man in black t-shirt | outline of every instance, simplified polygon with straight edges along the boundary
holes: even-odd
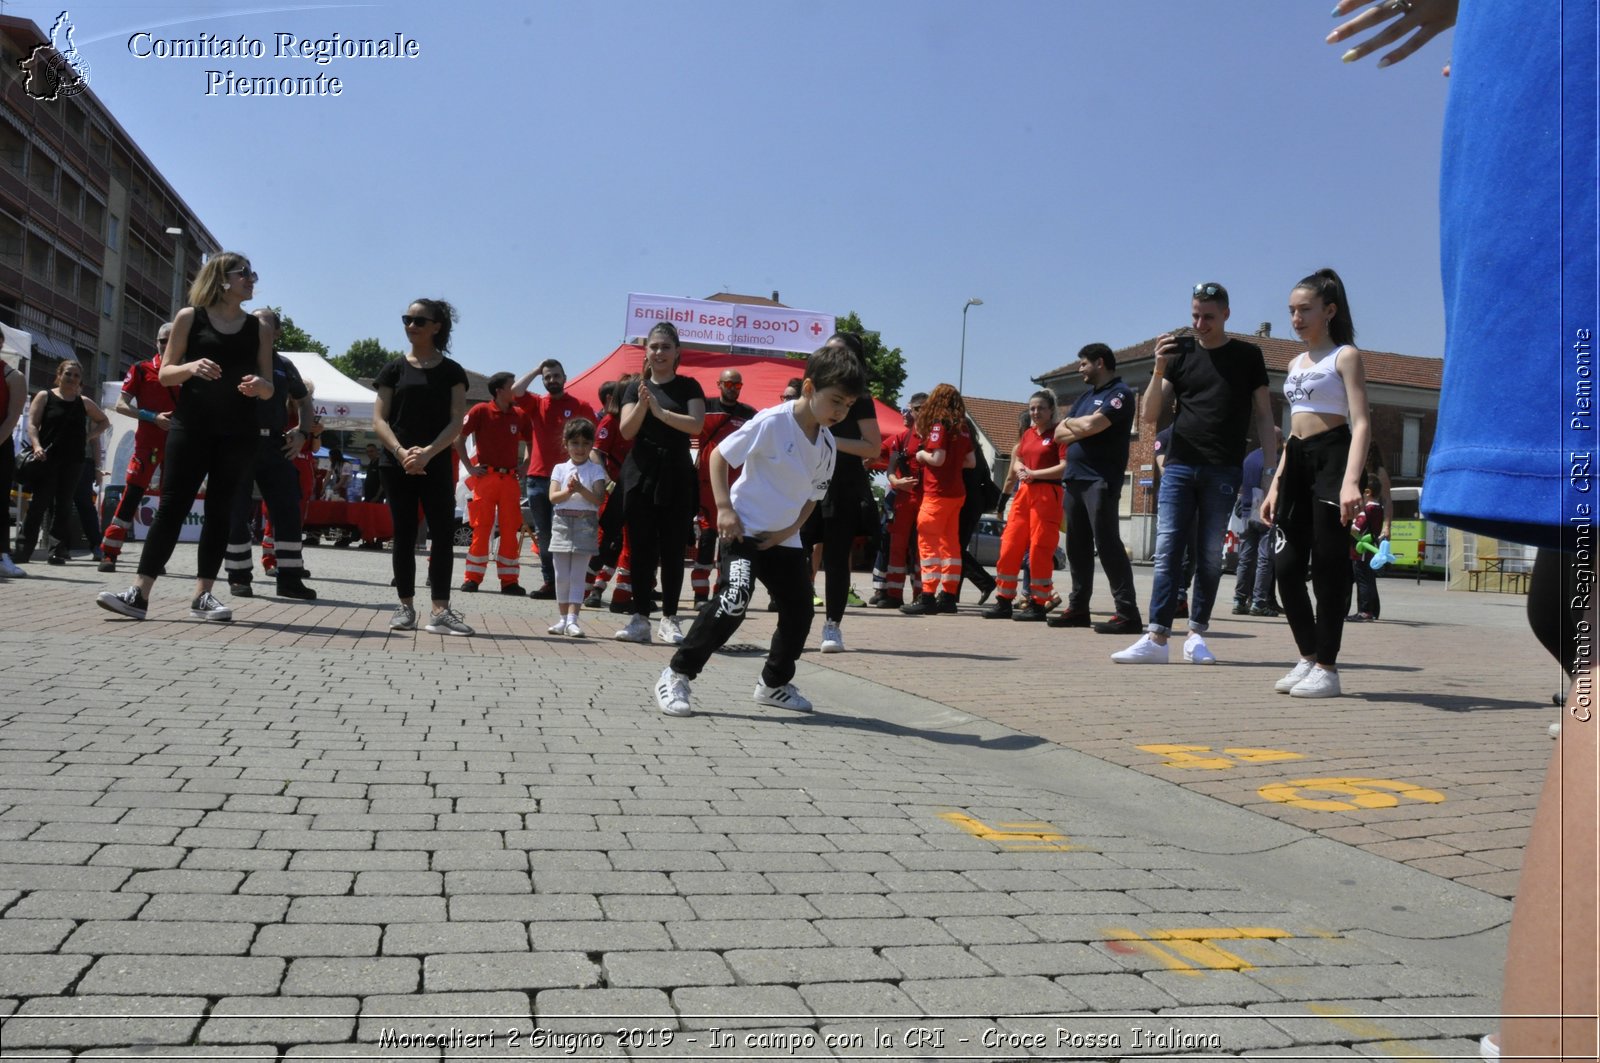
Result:
[[[1198,535],[1196,587],[1190,604],[1184,661],[1208,665],[1216,662],[1204,639],[1222,572],[1221,543],[1238,489],[1252,419],[1260,439],[1271,440],[1273,427],[1265,361],[1259,346],[1227,336],[1224,326],[1229,314],[1228,292],[1221,284],[1203,283],[1194,287],[1191,309],[1193,335],[1180,339],[1169,332],[1157,338],[1151,379],[1144,395],[1144,423],[1152,433],[1163,412],[1178,403],[1170,451],[1166,457],[1158,498],[1154,580],[1147,633],[1130,648],[1111,655],[1116,663],[1168,663],[1168,645],[1181,577],[1183,548],[1191,533]]]

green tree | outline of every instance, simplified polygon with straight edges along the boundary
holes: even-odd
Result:
[[[900,393],[908,375],[901,349],[885,347],[880,333],[866,329],[855,311],[851,311],[848,315],[836,318],[836,330],[858,333],[864,341],[869,390],[873,396],[890,405],[898,406]]]
[[[316,339],[294,323],[293,319],[282,311],[280,307],[270,308],[280,317],[281,333],[277,346],[279,351],[306,352],[315,352],[326,358],[329,349],[326,344]]]
[[[331,364],[352,379],[371,379],[389,362],[402,356],[400,352],[384,349],[377,338],[366,338],[353,342],[345,354],[329,360]]]

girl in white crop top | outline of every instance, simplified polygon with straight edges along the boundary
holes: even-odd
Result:
[[[1361,506],[1363,470],[1371,439],[1363,355],[1353,344],[1354,328],[1342,280],[1329,268],[1298,282],[1288,300],[1292,326],[1308,349],[1290,364],[1284,390],[1291,411],[1289,439],[1261,508],[1264,521],[1277,524],[1273,532],[1279,596],[1301,657],[1297,664],[1274,688],[1298,697],[1332,697],[1340,694],[1337,660],[1353,577],[1348,528]],[[1302,577],[1309,563],[1316,602],[1314,611]]]

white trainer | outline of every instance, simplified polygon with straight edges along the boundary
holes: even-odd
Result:
[[[1183,654],[1185,661],[1195,664],[1216,664],[1216,659],[1209,649],[1200,633],[1191,631],[1184,642]]]
[[[582,638],[586,637],[584,631],[575,620],[569,619],[566,624],[563,632],[565,636],[573,638]]]
[[[1333,698],[1341,695],[1340,683],[1338,673],[1316,666],[1311,669],[1305,678],[1290,690],[1291,697],[1308,698]]]
[[[647,643],[650,639],[650,625],[647,619],[639,614],[634,614],[626,626],[615,634],[616,640],[637,643]]]
[[[1302,659],[1295,665],[1293,669],[1275,683],[1274,688],[1279,693],[1288,693],[1307,676],[1314,666],[1314,662],[1307,659]]]
[[[552,635],[564,635],[567,627],[567,620],[565,616],[561,616],[547,628],[547,634]]]
[[[27,576],[27,572],[16,564],[8,553],[0,555],[0,575],[10,578],[21,578]]]
[[[424,628],[428,633],[456,636],[471,636],[475,634],[474,629],[465,623],[462,614],[455,610],[447,608],[438,612],[433,613]]]
[[[843,652],[845,648],[839,623],[832,621],[825,621],[822,631],[820,649],[821,653],[834,653]]]
[[[1136,664],[1166,664],[1169,660],[1169,652],[1167,644],[1157,643],[1151,634],[1147,633],[1127,649],[1112,654],[1111,658],[1115,663]]]
[[[657,629],[657,636],[662,643],[674,645],[681,644],[685,638],[677,618],[673,616],[667,616],[663,615],[659,621]]]
[[[754,690],[753,700],[758,704],[805,712],[813,711],[813,704],[798,692],[793,683],[787,683],[773,688],[759,683]]]
[[[655,696],[660,711],[667,715],[681,717],[693,715],[693,711],[690,702],[690,690],[689,679],[667,667],[661,674],[655,686]]]

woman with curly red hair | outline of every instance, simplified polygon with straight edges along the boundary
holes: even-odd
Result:
[[[959,536],[959,516],[966,493],[961,470],[976,467],[974,442],[966,427],[966,411],[962,397],[954,386],[941,383],[931,391],[916,420],[916,431],[924,444],[911,458],[923,466],[924,493],[916,524],[924,592],[916,602],[902,606],[900,611],[910,616],[957,612],[957,595],[962,577],[961,543]]]

